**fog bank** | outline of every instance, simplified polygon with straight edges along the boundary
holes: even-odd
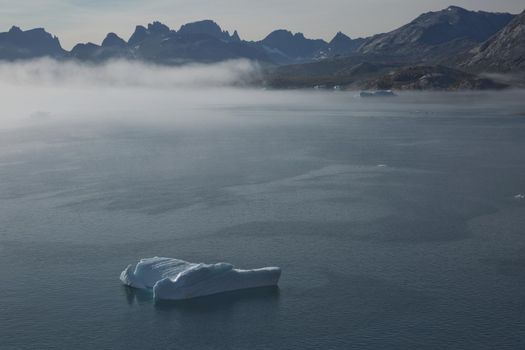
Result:
[[[302,91],[268,91],[249,85],[250,81],[260,73],[260,67],[251,61],[239,60],[207,65],[198,64],[175,67],[162,66],[126,61],[113,61],[98,65],[44,59],[0,64],[0,91],[2,98],[2,105],[0,109],[0,130],[22,127],[29,127],[37,130],[30,137],[35,137],[45,129],[63,135],[76,135],[91,128],[99,128],[93,135],[111,128],[121,129],[125,126],[147,128],[211,125],[222,127],[235,127],[249,123],[283,123],[287,120],[300,118],[301,124],[312,122],[317,123],[317,119],[336,115],[355,118],[380,116],[403,117],[434,117],[438,111],[478,109],[483,114],[490,110],[495,116],[512,109],[514,115],[524,115],[522,103],[524,93],[517,91],[512,92],[427,93],[403,92],[395,99],[360,99],[356,92]],[[8,132],[0,135],[5,140],[10,137]],[[407,114],[407,103],[411,112]]]
[[[0,81],[2,85],[6,84],[40,86],[61,86],[65,85],[107,87],[115,86],[120,87],[178,88],[197,88],[242,85],[250,82],[259,72],[259,67],[256,63],[246,60],[235,60],[214,64],[193,64],[181,66],[164,66],[144,63],[135,61],[117,60],[95,65],[70,61],[58,61],[50,59],[40,59],[36,60],[0,63]]]
[[[260,68],[256,63],[246,60],[236,60],[213,64],[194,64],[182,66],[164,66],[121,60],[96,65],[69,61],[58,61],[50,59],[36,60],[0,63],[0,90],[3,100],[0,116],[0,129],[38,124],[43,125],[62,125],[73,122],[94,123],[101,121],[117,121],[148,123],[171,121],[195,123],[212,118],[219,119],[221,114],[219,106],[231,103],[252,103],[263,99],[259,96],[263,91],[246,87],[259,73]],[[214,113],[204,112],[205,107],[214,109]]]

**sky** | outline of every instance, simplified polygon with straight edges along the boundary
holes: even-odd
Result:
[[[308,37],[330,40],[339,30],[352,37],[361,37],[392,30],[408,22],[424,12],[438,10],[454,5],[476,10],[519,13],[525,9],[524,0],[322,0],[147,0],[0,0],[0,31],[6,31],[14,24],[25,30],[36,27],[43,27],[49,32],[59,37],[64,48],[71,49],[78,42],[90,42],[100,43],[108,32],[114,32],[127,40],[138,23],[144,25],[155,20],[162,22],[174,29],[178,29],[182,24],[203,19],[214,19],[222,28],[231,31],[238,30],[241,38],[248,40],[259,40],[275,29],[286,29],[296,32],[302,32]]]

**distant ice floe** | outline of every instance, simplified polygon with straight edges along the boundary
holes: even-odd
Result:
[[[281,269],[277,267],[269,267],[251,270],[241,270],[228,263],[207,264],[199,263],[192,263],[181,260],[169,258],[155,257],[140,260],[136,265],[130,265],[120,274],[120,279],[125,285],[140,289],[153,289],[154,299],[173,300],[182,300],[236,290],[277,285],[281,274]]]

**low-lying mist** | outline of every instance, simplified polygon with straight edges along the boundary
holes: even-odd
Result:
[[[245,60],[237,60],[214,64],[197,64],[182,66],[162,66],[130,61],[112,61],[99,65],[46,59],[28,61],[0,63],[0,89],[2,100],[0,111],[0,130],[22,127],[72,134],[82,132],[86,127],[107,128],[110,122],[112,130],[126,125],[148,127],[211,125],[228,127],[250,123],[274,123],[292,119],[301,123],[316,122],[327,116],[364,117],[385,116],[420,117],[446,113],[447,109],[470,109],[477,108],[484,113],[492,109],[497,113],[502,103],[513,105],[519,103],[523,98],[503,93],[465,93],[435,94],[400,93],[398,98],[364,100],[357,97],[357,93],[348,91],[336,92],[306,90],[298,91],[279,91],[265,90],[251,83],[260,75],[261,69],[256,63]]]
[[[59,61],[48,59],[0,63],[0,91],[3,96],[0,117],[0,130],[22,127],[49,131],[61,135],[85,133],[88,128],[97,128],[97,133],[103,130],[117,130],[126,126],[146,128],[193,126],[233,127],[250,123],[262,123],[282,121],[288,116],[295,118],[330,110],[343,111],[354,95],[350,93],[339,94],[315,91],[278,91],[266,90],[252,82],[262,73],[258,64],[247,60],[236,60],[213,64],[194,64],[182,66],[165,66],[129,61],[112,61],[102,64],[89,64],[70,61]]]
[[[137,87],[183,89],[192,88],[203,88],[242,85],[249,83],[259,74],[259,67],[257,63],[246,60],[235,60],[212,64],[192,64],[180,66],[166,66],[151,64],[135,61],[117,60],[99,64],[82,63],[73,61],[58,61],[50,59],[41,59],[36,60],[0,63],[0,82],[17,85],[46,86],[109,87]]]
[[[220,117],[220,107],[232,103],[254,103],[261,100],[262,89],[250,87],[250,83],[258,76],[260,69],[256,63],[246,60],[237,60],[214,64],[196,64],[181,66],[164,66],[128,61],[112,61],[102,64],[88,64],[69,61],[58,61],[50,59],[41,59],[28,61],[0,63],[0,91],[2,95],[2,104],[0,118],[0,129],[55,122],[89,122],[122,120],[128,122],[137,122],[150,123],[158,121],[196,122]],[[201,110],[211,108],[217,110],[214,116]]]

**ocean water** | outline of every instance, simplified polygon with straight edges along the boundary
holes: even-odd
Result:
[[[0,349],[500,349],[525,349],[525,200],[519,194],[525,194],[525,93],[521,92],[457,94],[403,94],[397,98],[360,100],[353,93],[234,91],[192,91],[180,96],[167,91],[77,89],[72,91],[39,88],[21,103],[20,91],[9,90],[0,130]],[[179,302],[153,302],[151,294],[122,287],[118,275],[129,264],[151,256],[173,257],[195,262],[230,262],[241,268],[280,266],[283,272],[279,287],[249,290]]]

